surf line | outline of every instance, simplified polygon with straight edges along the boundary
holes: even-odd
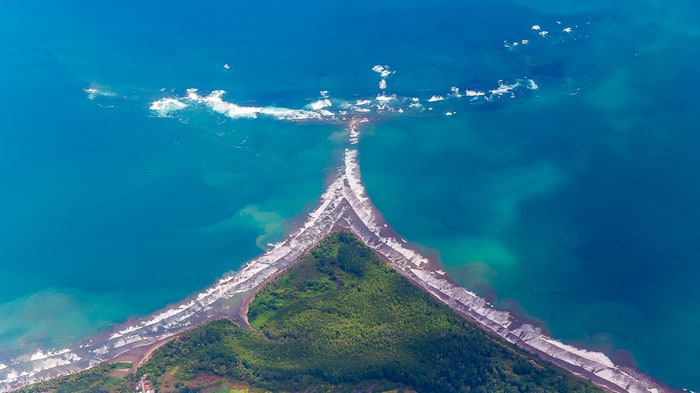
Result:
[[[352,232],[401,274],[469,320],[473,321],[486,330],[575,374],[585,378],[612,392],[655,393],[676,391],[632,369],[616,365],[604,354],[574,347],[557,341],[541,332],[539,328],[519,321],[508,312],[496,309],[484,299],[452,282],[434,261],[429,260],[391,229],[368,197],[361,179],[357,147],[362,125],[368,122],[367,118],[357,117],[350,119],[347,129],[348,144],[343,153],[343,161],[321,197],[318,207],[309,214],[304,222],[284,240],[273,245],[260,256],[248,262],[235,273],[225,276],[203,291],[143,318],[117,326],[110,331],[96,335],[76,348],[44,353],[40,351],[33,354],[19,357],[0,369],[0,392],[8,392],[19,387],[58,376],[77,372],[94,366],[102,362],[131,355],[138,364],[148,353],[144,348],[152,347],[185,331],[214,319],[227,318],[246,327],[245,314],[248,302],[260,288],[286,270],[326,236],[337,229]]]

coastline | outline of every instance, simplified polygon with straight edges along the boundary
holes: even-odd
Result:
[[[108,361],[111,363],[127,362],[131,363],[131,367],[125,370],[123,374],[135,374],[138,368],[150,359],[150,358],[155,351],[163,346],[176,337],[175,336],[167,338],[152,344],[134,348]]]
[[[359,126],[369,120],[357,118],[350,121],[348,130],[350,146],[345,149],[343,164],[321,197],[319,206],[309,214],[305,222],[283,241],[274,245],[260,256],[246,263],[237,273],[225,276],[210,287],[175,304],[135,321],[118,325],[110,331],[94,336],[77,348],[45,353],[40,351],[17,359],[0,371],[0,392],[6,392],[42,380],[83,370],[105,361],[113,361],[131,356],[138,358],[139,365],[157,348],[177,335],[213,319],[227,318],[240,325],[249,328],[245,315],[250,302],[258,291],[285,271],[295,262],[332,231],[342,229],[352,232],[371,248],[394,269],[466,318],[480,325],[483,329],[541,357],[612,392],[673,392],[677,391],[631,369],[616,365],[604,354],[585,350],[561,343],[542,333],[537,327],[518,321],[511,313],[496,309],[484,299],[452,282],[434,261],[429,260],[392,230],[368,198],[361,180],[356,146],[360,135]]]

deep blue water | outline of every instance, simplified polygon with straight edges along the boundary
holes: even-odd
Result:
[[[695,354],[700,352],[697,274],[700,258],[695,240],[700,230],[699,140],[693,115],[698,107],[699,9],[692,1],[562,2],[539,0],[400,2],[268,2],[242,5],[235,2],[34,1],[0,0],[0,359],[37,348],[69,345],[130,316],[143,315],[189,295],[261,252],[266,243],[282,239],[290,224],[316,203],[337,156],[339,125],[228,118],[202,110],[176,118],[158,118],[148,109],[153,100],[184,94],[185,89],[227,90],[226,100],[248,105],[301,107],[327,89],[332,97],[352,100],[377,95],[375,64],[389,64],[394,71],[387,92],[409,97],[442,94],[452,86],[485,91],[526,76],[536,81],[540,89],[479,104],[464,100],[418,114],[384,117],[371,124],[359,147],[368,193],[387,219],[403,236],[438,253],[452,278],[507,307],[538,320],[559,339],[606,351],[617,360],[632,361],[648,374],[677,386],[700,389]],[[92,87],[109,95],[90,98],[84,90]]]

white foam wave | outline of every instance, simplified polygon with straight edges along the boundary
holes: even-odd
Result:
[[[195,305],[194,301],[190,301],[173,308],[166,309],[165,311],[153,315],[150,319],[144,320],[138,324],[131,325],[124,329],[117,331],[110,336],[110,340],[114,340],[138,331],[150,326],[155,325],[175,316],[183,313]],[[199,296],[203,296],[201,293]]]
[[[207,94],[202,94],[196,88],[187,89],[186,94],[181,97],[167,97],[151,102],[150,109],[157,117],[173,117],[175,113],[190,107],[204,108],[233,119],[253,119],[263,116],[289,121],[346,121],[359,116],[378,115],[384,113],[399,113],[439,110],[449,116],[456,113],[456,108],[443,106],[425,107],[421,102],[437,103],[442,101],[457,100],[467,97],[471,103],[481,100],[487,101],[508,94],[514,99],[516,89],[522,88],[532,90],[539,89],[534,80],[527,78],[522,78],[513,83],[498,82],[498,87],[488,90],[468,88],[463,90],[455,85],[443,94],[433,94],[427,97],[408,97],[382,92],[371,98],[357,98],[352,101],[329,97],[328,91],[320,91],[320,98],[307,104],[303,109],[299,109],[271,106],[248,106],[224,100],[226,92],[222,90],[215,90]],[[372,68],[380,74],[393,73],[384,66],[376,66]]]
[[[82,89],[87,95],[90,100],[93,100],[99,97],[116,97],[117,93],[112,91],[108,89],[95,84],[93,84],[88,88]]]
[[[152,102],[149,108],[152,111],[156,113],[158,117],[170,117],[176,112],[185,109],[188,105],[174,98],[164,98],[159,100]]]
[[[319,111],[321,109],[333,106],[332,102],[327,98],[325,98],[314,102],[309,105],[310,108],[315,111]]]
[[[42,350],[38,350],[38,351],[31,355],[30,359],[31,361],[35,361],[49,358],[50,357],[58,356],[66,353],[70,352],[70,349],[61,349],[63,350],[43,352]]]
[[[465,96],[470,97],[476,97],[485,96],[485,92],[477,90],[471,90],[467,89],[465,92]]]
[[[523,87],[529,90],[535,90],[540,89],[536,82],[532,79],[518,79],[515,83],[509,84],[502,81],[498,81],[498,88],[490,90],[491,96],[501,96],[505,94],[509,94],[513,95],[515,90],[518,88]]]
[[[8,384],[14,382],[18,380],[20,375],[19,374],[16,369],[12,369],[6,374],[4,379],[0,380],[0,383],[3,383]],[[5,391],[11,391],[9,389]]]
[[[108,353],[109,352],[109,348],[105,345],[103,345],[103,346],[92,351],[92,353],[96,354],[97,355],[104,355]]]
[[[390,70],[389,66],[385,65],[384,66],[380,65],[376,65],[372,67],[373,71],[379,74],[381,80],[377,83],[380,90],[387,90],[387,79],[396,72],[391,70]]]
[[[32,371],[25,371],[25,376],[33,375],[39,372],[51,369],[58,367],[65,366],[69,365],[81,360],[81,357],[73,353],[68,353],[62,356],[52,357],[43,360],[36,365]]]
[[[372,67],[372,70],[377,73],[382,77],[380,78],[386,78],[395,73],[395,71],[391,71],[389,67],[390,66],[384,65],[385,66],[380,65],[376,65]]]
[[[616,365],[605,355],[603,353],[590,351],[569,345],[565,344],[545,336],[542,336],[542,340],[547,343],[554,347],[558,348],[575,355],[580,357],[612,368]]]
[[[392,95],[388,96],[384,94],[377,95],[376,100],[376,101],[381,102],[386,102],[395,100],[398,98],[394,95]]]
[[[225,90],[216,90],[207,95],[200,95],[197,89],[192,88],[187,90],[186,96],[179,98],[165,98],[152,102],[150,109],[161,117],[170,117],[176,112],[186,108],[191,104],[202,104],[211,110],[233,119],[248,118],[256,118],[259,116],[269,116],[281,120],[308,120],[310,119],[319,120],[325,117],[331,117],[335,115],[327,110],[322,111],[320,110],[333,104],[327,99],[320,100],[312,104],[312,110],[267,106],[268,107],[252,106],[244,106],[231,102],[226,101],[222,98],[225,94]]]

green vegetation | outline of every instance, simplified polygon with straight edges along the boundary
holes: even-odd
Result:
[[[130,367],[131,363],[119,363],[113,364],[107,363],[103,363],[91,369],[75,374],[40,383],[20,390],[20,392],[31,393],[49,392],[62,393],[129,393],[133,391],[130,386],[130,381],[127,379],[111,376],[110,373],[116,370]]]
[[[353,236],[345,233],[335,233],[325,240],[288,272],[260,292],[250,306],[248,315],[253,330],[245,330],[225,320],[212,322],[184,334],[160,348],[138,372],[138,376],[147,373],[160,392],[317,391],[349,392],[358,390],[378,392],[397,391],[442,392],[600,392],[598,388],[482,331],[479,327],[467,321],[398,274]]]
[[[118,362],[112,364],[112,368],[115,370],[126,369],[128,369],[132,367],[132,363],[130,362]]]

